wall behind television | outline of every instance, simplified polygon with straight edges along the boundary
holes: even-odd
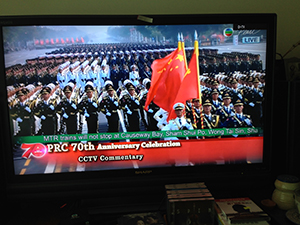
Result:
[[[300,5],[300,1],[290,0],[250,0],[246,1],[236,0],[108,0],[104,1],[98,0],[50,0],[28,0],[24,1],[20,0],[11,0],[7,1],[1,0],[0,15],[34,15],[71,14],[75,15],[80,14],[184,14],[207,13],[276,13],[278,17],[277,52],[283,54],[294,44],[300,40],[300,25],[299,27],[300,17],[299,11]],[[287,56],[287,58],[300,56],[300,46]]]

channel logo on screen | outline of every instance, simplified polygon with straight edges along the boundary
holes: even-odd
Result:
[[[228,28],[224,29],[223,33],[225,37],[229,37],[233,35],[233,29],[231,28]]]

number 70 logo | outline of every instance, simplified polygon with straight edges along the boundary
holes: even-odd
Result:
[[[36,158],[42,158],[47,152],[48,151],[46,146],[40,143],[36,143],[28,144],[23,143],[21,146],[22,149],[25,150],[25,151],[22,156],[24,158],[30,158],[32,156]]]

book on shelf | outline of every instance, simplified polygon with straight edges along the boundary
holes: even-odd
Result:
[[[165,186],[167,197],[167,215],[168,221],[170,225],[186,225],[191,224],[208,225],[212,225],[214,221],[214,209],[213,207],[214,203],[214,199],[212,195],[209,191],[206,186],[202,181],[198,183],[194,183],[174,184]]]
[[[247,197],[243,198],[239,198],[221,199],[217,199],[214,201],[218,204],[217,205],[220,210],[217,210],[218,220],[220,216],[226,222],[224,225],[228,225],[226,223],[233,224],[242,224],[248,222],[246,223],[261,224],[267,224],[269,223],[265,222],[270,220],[270,218],[267,213],[266,213],[253,201],[250,198]]]

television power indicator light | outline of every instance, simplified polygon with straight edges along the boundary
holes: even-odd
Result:
[[[233,35],[233,29],[231,28],[228,28],[224,29],[223,33],[225,37],[229,37]]]

